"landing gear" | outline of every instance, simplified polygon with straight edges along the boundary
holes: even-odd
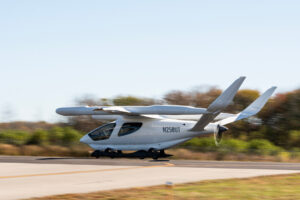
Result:
[[[106,148],[104,152],[106,153],[110,153],[113,152],[112,149],[108,148],[107,149]]]
[[[158,158],[158,155],[154,155],[152,156],[153,160],[158,160],[159,156]]]
[[[149,149],[149,151],[148,151],[153,159],[154,160],[158,160],[158,158],[163,157],[168,157],[168,155],[164,153],[166,152],[163,150],[158,151],[158,150],[153,149]]]
[[[95,150],[91,155],[93,157],[97,158],[97,160],[100,156],[101,152],[99,150]]]
[[[139,151],[138,152],[137,150],[136,155],[137,153],[140,159],[145,159],[147,156],[148,152],[143,150]]]
[[[157,160],[160,158],[164,158],[172,156],[173,155],[165,154],[164,150],[160,150],[150,149],[149,151],[141,150],[131,153],[124,153],[120,150],[115,151],[112,149],[108,148],[103,151],[99,150],[95,150],[91,155],[93,157],[97,158],[101,157],[120,158],[141,158],[139,159],[152,158],[153,160]]]
[[[116,152],[109,148],[108,148],[104,151],[105,153],[105,154],[109,155],[110,158],[115,158],[115,156]]]

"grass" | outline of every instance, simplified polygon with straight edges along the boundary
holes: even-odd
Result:
[[[180,148],[175,148],[171,149],[168,149],[166,153],[171,154],[174,156],[170,158],[172,159],[176,159],[195,160],[218,160],[239,161],[262,161],[283,162],[300,162],[300,157],[299,155],[295,156],[293,156],[288,152],[281,152],[276,155],[266,155],[250,154],[234,152],[205,152],[193,151],[188,149]]]
[[[205,200],[228,200],[226,199],[235,200],[255,200],[259,199],[276,200],[293,200],[300,199],[300,174],[292,174],[290,175],[285,175],[267,176],[252,178],[219,180],[196,182],[197,183],[181,184],[172,186],[160,186],[119,190],[107,191],[84,194],[71,194],[52,196],[30,199],[33,200],[80,200],[112,200],[116,199],[131,200],[142,200],[149,199],[158,200],[185,199],[192,200],[196,199]]]

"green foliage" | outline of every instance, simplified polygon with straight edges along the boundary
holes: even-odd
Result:
[[[21,145],[26,143],[30,136],[30,133],[25,131],[11,130],[0,131],[0,142],[3,143],[18,145]]]
[[[195,151],[208,152],[234,153],[246,153],[262,155],[276,155],[283,151],[283,149],[277,146],[276,146],[267,140],[263,139],[254,139],[248,142],[242,140],[236,139],[223,139],[220,145],[216,146],[212,137],[209,137],[205,138],[194,138],[186,142],[179,147],[181,147],[190,149]],[[298,153],[293,153],[296,155]]]
[[[298,130],[291,130],[293,131],[289,131],[289,139],[293,141],[299,141],[300,139],[300,131]]]
[[[288,137],[289,135],[288,139],[287,144],[288,142],[289,147],[300,147],[300,131],[298,130],[292,130],[288,132]]]
[[[68,145],[76,143],[79,143],[79,139],[81,138],[82,134],[78,131],[70,127],[60,127],[56,126],[58,127],[54,127],[49,130],[37,130],[33,132],[29,132],[16,130],[11,130],[1,131],[0,134],[0,142],[3,143],[18,145],[22,145],[26,144],[31,145],[31,144],[38,145],[50,144],[55,145]]]
[[[227,150],[225,151],[234,152],[245,152],[247,148],[247,142],[241,140],[235,139],[227,139],[223,141],[222,141],[220,145],[220,148]]]
[[[48,138],[48,136],[47,131],[43,130],[38,130],[34,132],[33,133],[29,139],[27,143],[27,144],[31,144],[42,145],[46,143]]]
[[[269,141],[268,140],[260,139],[254,139],[249,142],[247,147],[249,152],[252,153],[263,155],[275,155],[279,153],[279,152],[283,150],[281,148],[274,145]]]
[[[65,129],[64,127],[64,133],[62,139],[63,144],[68,145],[72,144],[73,143],[78,143],[80,138],[83,136],[76,130],[70,127],[66,127]]]
[[[56,126],[49,130],[48,135],[48,139],[50,143],[55,144],[62,144],[63,139],[64,135],[64,128]]]
[[[296,147],[297,148],[293,148],[291,151],[291,157],[294,158],[299,158],[300,156],[300,148]]]
[[[211,151],[216,151],[217,149],[214,140],[212,138],[206,137],[208,138],[194,138],[188,141],[181,145],[183,147],[185,147],[193,150],[206,152]]]

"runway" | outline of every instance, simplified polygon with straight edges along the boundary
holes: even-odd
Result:
[[[136,187],[159,185],[171,182],[175,184],[215,179],[232,178],[239,178],[268,175],[295,173],[300,173],[300,163],[247,162],[215,161],[198,161],[180,160],[160,161],[128,159],[91,159],[69,158],[6,156],[0,156],[0,199],[22,199],[26,198],[71,193],[80,193],[107,190]]]

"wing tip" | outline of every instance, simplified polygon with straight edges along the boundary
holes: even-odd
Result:
[[[265,93],[270,92],[271,92],[271,95],[274,93],[277,88],[277,86],[273,86],[271,87],[266,91],[265,92]]]

